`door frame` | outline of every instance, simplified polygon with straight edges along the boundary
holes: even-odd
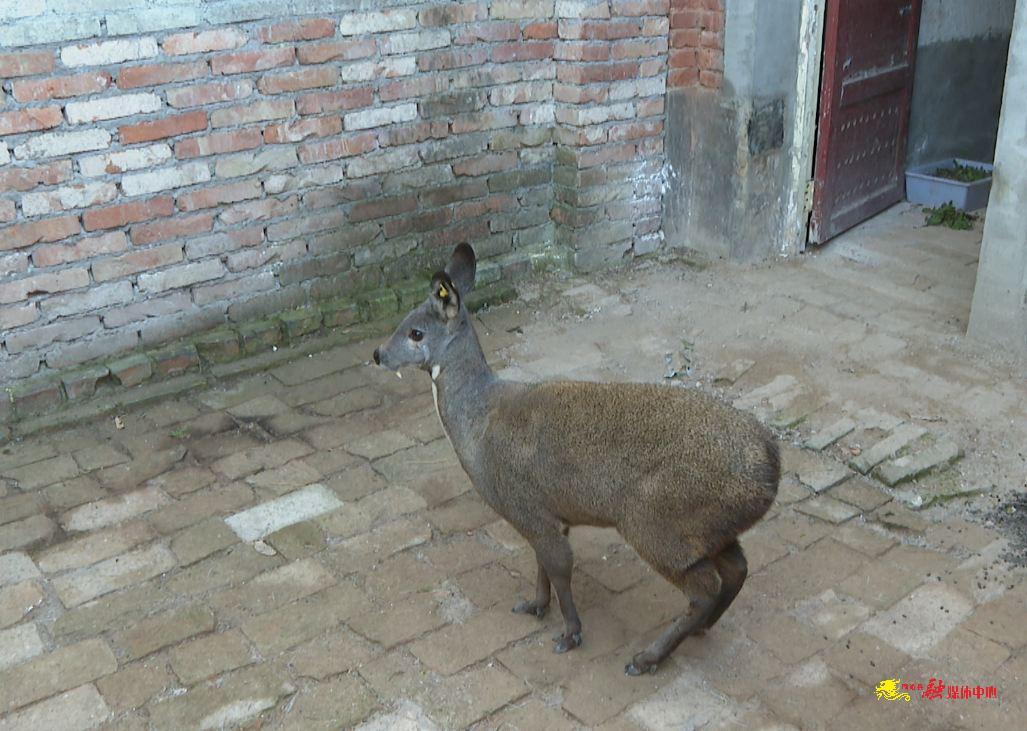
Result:
[[[790,194],[786,213],[781,255],[788,256],[804,252],[807,246],[810,217],[812,210],[812,185],[824,39],[824,26],[827,0],[802,0],[797,66],[795,108],[793,117],[790,168]]]

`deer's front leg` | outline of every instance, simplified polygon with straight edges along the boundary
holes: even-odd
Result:
[[[531,601],[523,600],[513,607],[512,611],[516,613],[533,614],[540,619],[544,617],[551,601],[551,586],[550,579],[542,563],[539,560],[536,553],[537,563],[537,579],[535,600]]]

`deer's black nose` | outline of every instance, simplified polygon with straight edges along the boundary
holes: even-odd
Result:
[[[376,348],[373,353],[373,359],[376,365],[380,365],[380,355],[379,350],[380,349]]]

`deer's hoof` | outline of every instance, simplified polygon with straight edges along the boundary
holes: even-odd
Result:
[[[510,610],[514,613],[530,614],[535,616],[540,619],[544,617],[547,611],[548,607],[543,605],[539,605],[533,601],[521,601]]]
[[[656,672],[658,665],[657,663],[650,663],[636,659],[625,666],[625,673],[630,676],[641,676],[647,672],[651,674]]]
[[[570,635],[562,635],[557,637],[554,647],[554,652],[558,654],[562,654],[580,646],[582,642],[581,632],[577,632]]]

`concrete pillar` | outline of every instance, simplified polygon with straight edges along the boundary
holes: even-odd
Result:
[[[1017,0],[1013,24],[995,157],[995,171],[988,208],[968,333],[971,337],[995,343],[1027,354],[1027,132],[1027,0]]]

